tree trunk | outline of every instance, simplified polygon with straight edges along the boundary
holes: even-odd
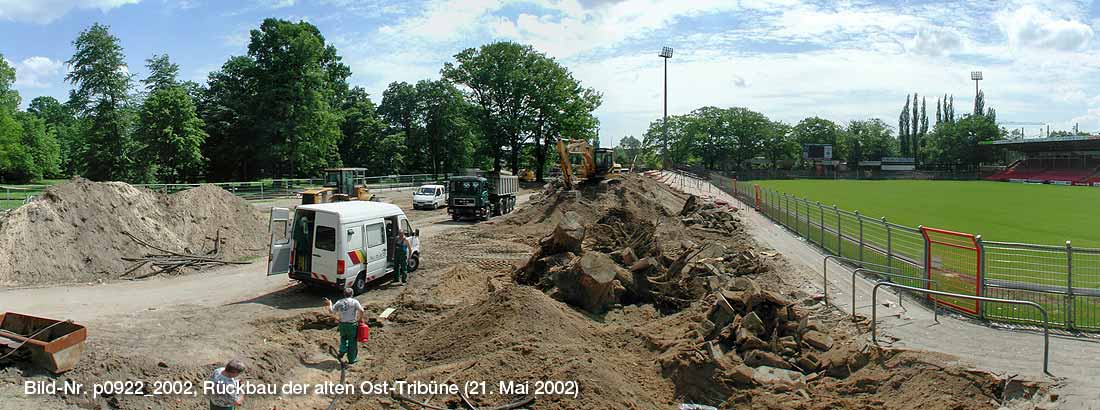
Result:
[[[536,181],[543,182],[543,170],[545,166],[547,146],[546,147],[547,140],[542,137],[541,124],[540,127],[540,131],[535,136],[535,155],[536,163],[535,167]]]

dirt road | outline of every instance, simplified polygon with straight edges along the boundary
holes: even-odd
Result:
[[[1041,332],[1005,329],[953,315],[941,315],[939,324],[934,322],[932,312],[916,303],[905,303],[902,310],[894,302],[891,307],[879,306],[879,340],[892,341],[891,346],[928,350],[951,354],[977,367],[1009,375],[1016,374],[1034,380],[1056,380],[1064,384],[1060,391],[1060,408],[1100,408],[1100,382],[1096,378],[1100,370],[1100,344],[1095,338],[1052,335],[1050,342],[1050,371],[1056,378],[1041,373],[1043,339]],[[822,261],[825,255],[821,251],[759,213],[743,212],[747,228],[758,241],[779,251],[794,265],[800,268],[811,285],[820,288],[823,273]],[[840,265],[829,263],[829,299],[844,311],[851,312],[851,272]],[[723,199],[732,203],[741,203],[705,181],[688,178],[681,186],[678,178],[674,183],[686,192]],[[857,312],[869,317],[872,283],[861,277],[856,279],[856,296]],[[880,292],[879,301],[896,301],[895,297],[887,292]]]
[[[97,285],[44,287],[7,290],[0,290],[0,311],[32,312],[36,315],[68,319],[93,324],[102,318],[179,305],[216,306],[250,299],[292,286],[297,282],[286,279],[285,275],[265,276],[267,258],[259,258],[253,263],[182,276],[153,278],[149,280],[117,282]],[[438,235],[447,230],[472,224],[471,222],[453,222],[444,209],[430,211],[405,209],[414,227],[421,229],[421,236],[428,237]],[[384,201],[401,204],[404,209],[409,205],[399,201],[397,195],[383,196]],[[530,196],[529,192],[516,199],[519,206],[525,204]],[[274,206],[289,206],[292,201],[283,201]]]

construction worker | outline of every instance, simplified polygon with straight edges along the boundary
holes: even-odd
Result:
[[[339,349],[337,357],[340,360],[346,353],[348,359],[347,364],[356,364],[358,351],[357,338],[358,323],[361,321],[364,310],[360,302],[353,297],[354,291],[350,288],[345,288],[343,293],[345,297],[334,304],[327,298],[324,299],[328,311],[337,314],[339,321],[338,329],[339,335]]]
[[[400,282],[403,287],[407,284],[408,262],[408,250],[411,246],[410,242],[402,229],[398,226],[395,244],[394,269],[394,282]]]
[[[209,381],[213,383],[213,393],[209,398],[209,410],[234,410],[243,403],[243,395],[240,390],[238,377],[245,371],[245,365],[240,359],[232,359],[223,367],[217,368],[211,376]]]

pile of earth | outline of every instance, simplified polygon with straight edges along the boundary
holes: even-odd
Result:
[[[589,372],[606,372],[616,359],[632,356],[652,366],[622,366],[609,374],[629,374],[635,379],[621,382],[635,389],[661,387],[671,382],[674,402],[702,403],[720,408],[990,408],[1022,401],[1025,408],[1042,388],[1041,384],[1004,380],[988,373],[972,371],[947,356],[881,348],[865,341],[864,330],[796,284],[805,281],[782,257],[761,248],[743,231],[736,208],[677,193],[648,178],[629,178],[615,185],[592,185],[576,193],[555,192],[550,186],[537,203],[503,227],[521,221],[520,230],[534,226],[543,229],[530,260],[512,274],[516,283],[532,287],[581,313],[570,317],[583,321],[562,323],[546,312],[533,312],[532,340],[551,341],[557,346],[584,346],[582,358],[592,364]],[[476,336],[492,341],[467,354],[518,344],[523,334],[505,335],[485,330]],[[621,339],[599,339],[603,329],[615,329]],[[645,399],[668,403],[665,392],[652,392]],[[621,397],[609,402],[628,408],[636,401]],[[554,361],[537,354],[527,360]],[[453,327],[468,325],[456,317]],[[661,376],[661,382],[651,381],[653,373]]]
[[[219,239],[217,257],[226,260],[240,260],[259,255],[265,249],[268,235],[265,218],[247,202],[216,186],[206,185],[168,195],[118,182],[95,182],[75,177],[72,181],[51,187],[34,201],[0,215],[0,286],[37,285],[108,280],[120,278],[133,263],[121,259],[140,257],[154,251],[140,241],[168,251],[190,254],[208,254],[215,249],[215,238]],[[134,271],[130,275],[140,275],[143,271]]]

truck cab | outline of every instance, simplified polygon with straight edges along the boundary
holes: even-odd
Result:
[[[420,250],[419,229],[414,229],[401,209],[395,205],[369,201],[350,201],[300,206],[292,213],[287,208],[272,208],[270,220],[271,237],[268,270],[268,275],[287,274],[291,278],[310,285],[340,289],[350,287],[358,294],[366,290],[367,284],[391,273],[394,268],[394,257],[398,230],[404,233],[410,244],[408,267],[411,273],[419,267]]]
[[[492,216],[505,215],[515,208],[518,189],[518,177],[502,172],[492,172],[485,177],[481,176],[463,176],[451,177],[450,182],[448,212],[452,217],[456,221],[469,217],[485,220]]]

